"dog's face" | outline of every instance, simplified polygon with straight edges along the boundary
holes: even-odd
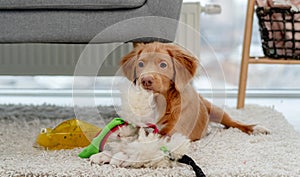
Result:
[[[173,68],[173,62],[171,58],[166,51],[158,49],[150,48],[144,48],[139,55],[136,61],[136,68],[135,66],[136,74],[136,78],[135,78],[138,85],[142,86],[144,89],[153,91],[154,92],[163,93],[167,91],[171,87],[173,78],[175,72]]]
[[[190,54],[186,51],[175,45],[170,44],[166,44],[155,42],[153,43],[145,44],[141,44],[134,48],[132,52],[122,58],[121,63],[121,67],[125,76],[130,80],[141,86],[145,89],[157,93],[166,94],[169,89],[173,88],[179,91],[183,89],[189,82],[196,73],[197,65],[197,59]]]

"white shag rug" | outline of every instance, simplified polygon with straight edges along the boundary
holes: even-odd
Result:
[[[250,136],[241,132],[236,129],[223,129],[216,127],[212,129],[212,133],[203,139],[192,144],[190,151],[188,155],[193,158],[202,169],[207,176],[268,176],[272,177],[277,176],[300,176],[300,134],[294,130],[292,126],[286,121],[282,114],[269,107],[263,107],[252,105],[248,105],[244,110],[239,110],[228,108],[227,110],[235,119],[249,123],[257,123],[267,128],[271,131],[271,135],[262,135]],[[63,106],[58,109],[61,111],[53,111],[59,107],[53,107],[48,109],[31,106],[23,106],[23,108],[19,105],[17,111],[12,104],[11,106],[0,106],[0,176],[109,176],[113,177],[120,176],[184,176],[189,177],[194,176],[194,172],[189,166],[183,165],[172,168],[168,168],[152,169],[148,168],[136,169],[117,168],[110,165],[91,165],[86,159],[81,159],[76,155],[82,150],[80,149],[53,151],[46,151],[33,148],[32,145],[41,128],[46,127],[52,127],[62,120],[49,118],[41,119],[41,112],[46,110],[51,117],[60,117],[61,114],[65,114]],[[30,115],[30,119],[23,118],[22,116]],[[11,115],[8,111],[14,112]],[[43,105],[44,108],[49,105]],[[70,112],[70,108],[66,109]],[[28,112],[24,114],[24,110]]]

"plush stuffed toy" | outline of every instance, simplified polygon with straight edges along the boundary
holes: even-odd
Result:
[[[159,135],[157,127],[155,125],[159,116],[155,102],[156,96],[159,96],[131,84],[121,88],[121,106],[118,112],[122,119],[118,118],[109,123],[92,142],[92,143],[78,155],[83,158],[89,158],[91,163],[102,164],[106,164],[108,163],[120,167],[131,167],[135,168],[146,167],[150,167],[154,168],[159,167],[173,167],[181,163],[185,163],[191,165],[196,173],[197,176],[203,176],[204,174],[191,158],[185,155],[188,151],[190,144],[190,140],[186,137],[177,133],[169,137],[163,137]],[[117,141],[106,141],[108,135],[117,137]],[[111,130],[114,129],[114,133],[110,134]]]
[[[180,134],[175,134],[170,137],[161,137],[158,133],[157,128],[154,126],[157,121],[159,115],[158,114],[155,102],[155,95],[151,92],[149,92],[137,86],[131,85],[126,85],[121,88],[121,106],[118,112],[121,118],[125,120],[129,125],[120,127],[119,130],[114,133],[120,139],[116,141],[107,142],[101,152],[90,157],[91,162],[99,164],[107,163],[122,167],[133,167],[137,168],[142,167],[170,167],[176,165],[178,159],[180,159],[188,150],[191,141],[186,137]]]
[[[159,95],[155,95],[151,92],[149,92],[140,87],[132,85],[133,84],[124,84],[120,87],[121,99],[121,104],[120,111],[118,111],[118,113],[121,117],[123,119],[128,122],[141,127],[146,127],[149,123],[154,125],[157,121],[159,117],[154,97],[158,96]]]

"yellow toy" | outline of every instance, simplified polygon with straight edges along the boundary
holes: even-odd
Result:
[[[101,131],[101,129],[93,125],[83,121],[75,119],[71,119],[63,122],[57,126],[53,129],[49,128],[43,128],[40,133],[37,137],[36,142],[36,144],[43,148],[51,150],[70,149],[78,147],[84,147],[89,145],[94,137]]]

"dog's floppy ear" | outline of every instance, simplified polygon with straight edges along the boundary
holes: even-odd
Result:
[[[120,62],[121,68],[123,72],[123,73],[130,81],[134,81],[136,79],[135,76],[135,63],[138,58],[139,55],[142,51],[142,45],[138,45],[140,46],[135,47],[131,52],[123,57]]]
[[[180,48],[176,46],[172,46],[172,48],[168,50],[169,55],[171,56],[174,62],[174,66],[176,74],[175,75],[175,88],[179,91],[183,90],[188,83],[189,83],[196,73],[198,62],[197,58],[195,57],[187,51]]]

